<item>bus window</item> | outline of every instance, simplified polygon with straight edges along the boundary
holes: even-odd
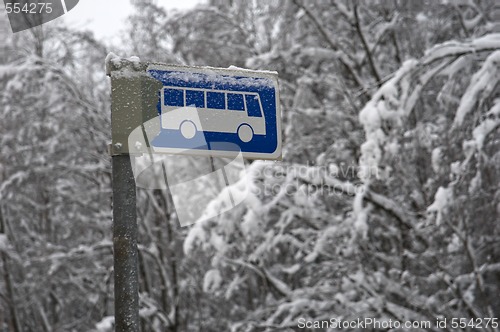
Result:
[[[262,117],[262,114],[258,96],[256,95],[245,95],[245,99],[247,108],[248,116],[255,117]]]
[[[244,106],[243,95],[241,94],[227,93],[227,107],[229,110],[244,111]]]
[[[225,109],[225,95],[224,93],[214,92],[207,92],[207,108],[218,109]]]
[[[164,104],[167,106],[178,106],[176,107],[184,106],[184,91],[180,89],[165,89],[164,92]]]
[[[204,108],[205,106],[205,102],[204,91],[188,90],[186,90],[186,106],[190,106],[194,105],[194,107],[200,108]]]

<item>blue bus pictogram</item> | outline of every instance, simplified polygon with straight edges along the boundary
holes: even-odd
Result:
[[[154,78],[162,82],[163,86],[159,93],[157,109],[160,117],[160,133],[152,141],[153,150],[160,152],[169,152],[178,149],[202,151],[209,151],[211,155],[222,155],[226,152],[242,151],[244,157],[275,159],[281,157],[281,141],[277,79],[274,74],[248,71],[234,71],[225,69],[181,67],[149,66],[148,73]]]
[[[214,132],[238,134],[239,139],[245,143],[251,141],[255,135],[266,135],[265,118],[262,111],[262,105],[258,93],[250,92],[239,92],[208,89],[165,87],[161,94],[161,124],[163,129],[172,130],[179,130],[184,138],[189,139],[193,138],[197,132]],[[172,112],[181,108],[180,112]]]

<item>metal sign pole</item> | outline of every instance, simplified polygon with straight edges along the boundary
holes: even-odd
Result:
[[[120,332],[135,332],[139,331],[139,312],[138,289],[138,263],[137,240],[138,231],[136,217],[136,188],[129,155],[113,155],[112,160],[113,211],[113,237],[114,259],[114,279],[115,301],[115,331]]]
[[[148,87],[146,88],[152,95],[150,104],[143,105],[143,101],[147,93],[143,92],[145,68],[139,68],[136,63],[108,55],[106,62],[107,75],[111,77],[111,113],[112,141],[109,151],[112,157],[113,224],[114,272],[115,322],[115,332],[136,332],[140,331],[138,284],[138,231],[136,209],[136,186],[130,158],[130,150],[128,144],[128,138],[131,131],[143,123],[143,109],[153,109],[152,114],[156,116],[155,108],[158,88]]]
[[[138,231],[136,209],[136,185],[131,162],[130,155],[147,152],[147,150],[138,150],[136,146],[128,146],[129,135],[134,129],[143,127],[144,122],[157,116],[156,106],[158,101],[158,92],[161,87],[161,83],[147,75],[146,70],[148,64],[139,62],[135,59],[123,59],[111,54],[106,59],[106,73],[111,79],[111,117],[112,141],[109,151],[112,157],[113,218],[114,277],[115,303],[115,332],[138,332],[140,329],[138,285]]]

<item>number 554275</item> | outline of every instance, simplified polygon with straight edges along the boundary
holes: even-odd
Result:
[[[35,3],[24,3],[24,4],[8,2],[4,5],[8,14],[13,13],[18,14],[16,13],[36,14],[45,13],[49,14],[52,13],[52,3],[48,2],[48,3],[41,2]]]

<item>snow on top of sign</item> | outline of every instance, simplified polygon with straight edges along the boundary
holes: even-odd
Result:
[[[271,80],[264,77],[248,77],[244,76],[242,77],[225,75],[213,70],[208,70],[202,73],[189,71],[176,71],[172,69],[174,71],[168,71],[161,74],[161,78],[171,80],[173,79],[185,82],[200,83],[205,82],[215,84],[220,84],[239,85],[255,87],[273,87],[273,83]]]
[[[136,56],[132,56],[128,58],[123,58],[119,56],[112,52],[108,53],[105,59],[105,67],[106,75],[110,76],[111,70],[110,63],[111,65],[111,63],[116,66],[119,66],[123,60],[128,61],[134,63],[138,63],[140,62],[140,58]]]
[[[235,70],[246,72],[255,72],[269,74],[278,74],[278,72],[277,71],[265,70],[258,70],[250,69],[239,67],[232,65],[231,65],[226,69]],[[211,67],[206,67],[209,68]]]
[[[136,56],[132,56],[127,59],[127,60],[133,62],[140,62],[140,58]]]
[[[105,67],[106,75],[110,75],[111,70],[110,69],[110,64],[113,60],[113,64],[115,61],[119,61],[122,59],[114,53],[113,52],[109,52],[111,53],[108,53],[105,59]]]

